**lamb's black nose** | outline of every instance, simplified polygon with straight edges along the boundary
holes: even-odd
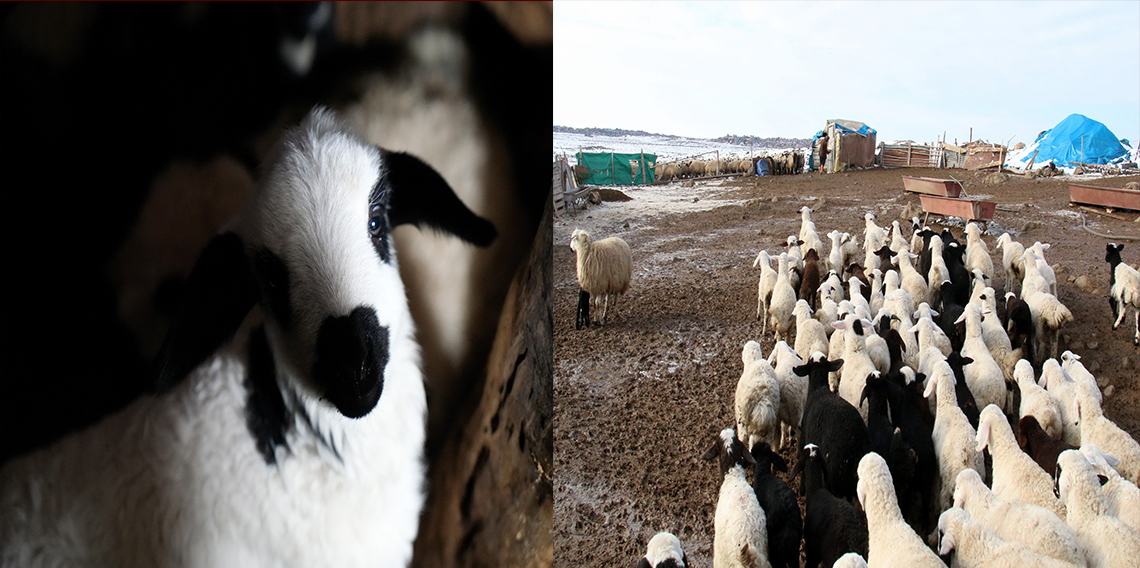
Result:
[[[388,360],[389,337],[387,328],[379,325],[375,310],[367,307],[357,307],[347,316],[327,317],[321,325],[316,342],[316,362],[313,368],[314,379],[323,390],[326,398],[346,417],[357,418],[367,415],[376,405],[383,389],[383,372]]]

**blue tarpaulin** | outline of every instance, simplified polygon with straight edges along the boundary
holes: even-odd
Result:
[[[1039,135],[1035,142],[1036,150],[1035,164],[1044,164],[1052,160],[1058,167],[1075,167],[1078,162],[1093,164],[1108,164],[1127,155],[1127,150],[1121,141],[1103,124],[1079,114],[1071,114],[1051,129]],[[1033,153],[1029,152],[1020,161],[1023,165],[1031,159]]]

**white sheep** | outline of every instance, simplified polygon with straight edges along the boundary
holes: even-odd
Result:
[[[1113,464],[1118,465],[1119,461],[1113,456],[1106,456],[1096,445],[1089,444],[1081,447],[1080,451],[1089,460],[1098,476],[1105,476],[1108,480],[1102,486],[1102,490],[1106,498],[1106,513],[1118,518],[1134,530],[1140,532],[1140,488],[1120,476]]]
[[[897,254],[901,250],[910,250],[910,244],[902,234],[900,224],[898,220],[892,221],[891,240],[889,247],[893,253]]]
[[[1004,233],[998,238],[997,245],[1002,250],[1003,266],[1005,270],[1005,291],[1009,292],[1021,286],[1024,273],[1024,267],[1022,259],[1025,250],[1023,245],[1013,240],[1009,233]]]
[[[115,415],[42,451],[8,462],[0,474],[0,562],[6,565],[160,566],[342,566],[373,565],[380,559],[400,566],[409,564],[424,499],[425,392],[415,331],[391,240],[391,228],[408,222],[447,231],[484,246],[496,236],[492,225],[469,211],[435,171],[413,156],[382,150],[355,137],[332,112],[317,107],[275,147],[253,200],[231,231],[216,236],[204,249],[188,280],[188,297],[160,352],[156,396],[143,396]],[[241,325],[258,302],[260,315]]]
[[[865,228],[863,232],[864,238],[865,249],[874,251],[881,248],[886,240],[886,232],[875,223],[876,218],[873,213],[866,213],[864,217],[865,221]]]
[[[930,240],[931,262],[931,266],[927,275],[927,279],[929,290],[929,298],[933,301],[934,298],[940,298],[940,292],[943,282],[950,281],[950,273],[943,257],[944,245],[943,241],[939,235],[933,235]]]
[[[819,289],[821,301],[825,298],[831,299],[834,303],[838,304],[844,300],[844,296],[842,282],[839,277],[836,270],[829,270],[827,277],[821,285]]]
[[[1058,458],[1060,473],[1057,484],[1061,501],[1066,505],[1067,513],[1066,521],[1075,531],[1089,566],[1119,568],[1135,566],[1140,556],[1140,535],[1119,519],[1107,514],[1106,499],[1092,467],[1085,456],[1078,450],[1065,450]]]
[[[884,275],[884,281],[883,285],[884,293],[884,307],[888,307],[894,315],[907,314],[908,319],[912,319],[911,314],[915,313],[916,307],[914,299],[910,294],[901,288],[899,275],[897,271],[891,270]]]
[[[1005,541],[994,532],[975,521],[964,509],[953,507],[942,513],[939,518],[938,529],[942,536],[939,554],[944,556],[954,551],[955,564],[959,566],[973,566],[993,568],[1024,568],[1029,566],[1048,568],[1072,568],[1073,565],[1055,558],[1039,554],[1028,547],[1016,541]]]
[[[955,323],[966,322],[966,335],[961,351],[962,356],[974,360],[963,368],[966,383],[974,397],[979,408],[992,404],[1004,409],[1006,402],[1006,389],[1003,371],[994,359],[981,336],[981,308],[976,304],[967,304],[962,314]]]
[[[794,321],[792,313],[797,299],[795,290],[791,284],[789,272],[789,261],[787,253],[781,253],[778,258],[778,269],[776,282],[768,308],[769,322],[774,332],[775,340],[790,339],[790,334]]]
[[[862,418],[866,423],[868,409],[866,401],[860,404],[862,393],[866,384],[866,378],[877,370],[876,366],[867,352],[866,338],[870,330],[870,323],[853,315],[848,315],[844,321],[835,323],[844,331],[845,345],[842,358],[844,362],[843,366],[840,370],[838,393],[842,398],[858,409]]]
[[[883,288],[883,272],[878,268],[874,268],[871,272],[872,278],[869,302],[870,311],[877,314],[883,307],[885,300],[885,294]]]
[[[1132,307],[1136,312],[1134,345],[1140,345],[1140,271],[1123,262],[1118,262],[1114,268],[1112,285],[1109,293],[1114,317],[1113,330],[1117,329],[1123,321],[1128,307]]]
[[[1038,241],[1026,249],[1032,251],[1036,258],[1036,269],[1049,285],[1049,291],[1054,295],[1058,294],[1055,271],[1046,261],[1044,257],[1044,251],[1049,249],[1051,245],[1046,243],[1042,243]]]
[[[766,333],[768,323],[767,312],[771,297],[778,278],[778,274],[776,270],[772,268],[770,254],[765,250],[761,250],[754,262],[753,267],[761,266],[761,274],[758,286],[758,296],[757,319],[762,319],[762,333]]]
[[[988,448],[993,461],[992,476],[992,491],[998,498],[1009,501],[1016,500],[1046,508],[1061,518],[1065,518],[1064,506],[1053,495],[1053,479],[1028,455],[1020,449],[1013,431],[999,406],[991,404],[981,410],[976,439],[978,453]]]
[[[972,469],[964,469],[956,478],[953,506],[964,509],[973,519],[993,532],[1004,541],[1019,542],[1039,554],[1081,566],[1085,566],[1085,559],[1075,532],[1059,517],[1048,509],[1018,501],[1007,501],[999,498],[983,483],[979,473]]]
[[[994,268],[993,261],[986,244],[981,237],[981,232],[977,223],[969,222],[966,227],[966,236],[967,238],[965,267],[972,272],[976,269],[981,271],[987,279],[992,279],[994,275]]]
[[[885,460],[876,453],[872,452],[861,457],[858,467],[857,497],[866,514],[869,534],[867,561],[869,566],[881,567],[918,568],[922,567],[945,568],[941,560],[922,540],[906,522],[899,507],[892,478]]]
[[[1025,277],[1022,287],[1022,299],[1029,307],[1035,330],[1038,348],[1033,351],[1038,359],[1043,359],[1047,350],[1050,357],[1057,357],[1058,337],[1060,328],[1066,323],[1074,321],[1074,317],[1070,310],[1053,295],[1039,287],[1038,283],[1032,277]],[[1026,274],[1031,271],[1027,267]]]
[[[1007,332],[996,312],[996,297],[992,287],[985,287],[980,289],[977,304],[983,307],[981,324],[982,328],[982,338],[991,355],[1001,368],[1006,382],[1015,382],[1014,371],[1017,362],[1022,359],[1023,351],[1021,347],[1013,349]]]
[[[1103,451],[1116,457],[1120,462],[1115,468],[1123,478],[1135,484],[1140,483],[1140,444],[1127,432],[1122,429],[1104,415],[1101,405],[1087,390],[1079,387],[1075,389],[1077,408],[1077,419],[1080,431],[1080,446],[1095,445]]]
[[[1044,362],[1039,383],[1046,387],[1047,391],[1057,399],[1062,411],[1062,439],[1067,443],[1073,446],[1080,447],[1081,431],[1078,421],[1078,414],[1076,388],[1076,383],[1064,370],[1055,359],[1049,359]]]
[[[1073,352],[1066,350],[1061,354],[1061,366],[1065,373],[1076,382],[1076,387],[1086,389],[1091,396],[1096,399],[1098,403],[1103,403],[1103,395],[1099,387],[1095,378],[1080,361],[1081,357]]]
[[[646,553],[639,563],[638,568],[684,568],[688,566],[687,558],[681,547],[679,539],[670,532],[658,532],[648,543]]]
[[[827,234],[831,242],[831,248],[827,258],[828,267],[841,275],[846,271],[847,266],[845,263],[845,258],[843,253],[841,240],[843,233],[837,230],[833,230]]]
[[[790,278],[794,289],[799,290],[801,277],[804,270],[803,253],[799,247],[797,237],[793,235],[787,238],[787,253],[789,258]]]
[[[934,323],[930,316],[918,316],[922,311],[921,309],[914,314],[920,318],[916,322],[908,331],[917,334],[918,345],[920,351],[929,346],[937,348],[943,355],[948,357],[953,350],[952,346],[949,339],[938,325]]]
[[[742,360],[744,367],[735,392],[735,414],[737,429],[742,440],[750,447],[760,440],[768,442],[770,446],[774,446],[779,442],[778,413],[781,403],[781,389],[776,377],[775,370],[763,356],[760,344],[755,341],[748,341],[744,346],[742,352]]]
[[[807,394],[808,384],[807,378],[796,375],[793,370],[804,363],[803,359],[784,341],[780,341],[774,347],[768,361],[774,367],[774,373],[780,388],[780,403],[777,415],[780,423],[780,449],[785,448],[791,442],[793,434],[798,433]],[[810,322],[818,323],[808,318]]]
[[[799,235],[799,239],[803,244],[800,245],[802,255],[806,255],[808,250],[815,249],[822,261],[824,251],[822,242],[816,230],[815,224],[811,220],[810,215],[813,210],[807,206],[803,206],[800,210],[802,220]]]
[[[840,557],[832,566],[832,568],[868,568],[868,565],[865,559],[857,553],[853,552],[849,552]]]
[[[819,350],[826,358],[829,352],[829,344],[827,330],[822,322],[812,317],[811,309],[806,300],[801,299],[796,302],[793,313],[796,318],[796,324],[795,351],[801,358]]]
[[[1032,367],[1028,360],[1021,359],[1015,366],[1014,377],[1020,389],[1021,399],[1018,416],[1022,418],[1028,415],[1034,416],[1046,434],[1055,439],[1063,439],[1063,414],[1060,401],[1037,383],[1035,379]]]
[[[848,280],[850,301],[853,305],[867,315],[871,314],[870,306],[867,298],[863,296],[862,291],[863,282],[857,278],[853,277]]]
[[[719,457],[723,478],[714,519],[714,568],[771,568],[768,559],[766,517],[745,474],[745,468],[755,464],[754,460],[732,429],[724,429],[713,446],[701,457],[707,461]]]
[[[928,285],[924,276],[917,271],[911,261],[916,255],[907,251],[902,251],[891,258],[892,262],[898,264],[900,273],[901,287],[904,290],[910,295],[914,302],[921,304],[930,300],[930,290]]]
[[[824,326],[824,330],[829,338],[834,334],[835,329],[832,324],[839,320],[839,308],[837,303],[828,297],[820,299],[820,307],[815,313],[813,317]]]
[[[960,472],[965,469],[973,469],[980,474],[984,474],[984,465],[982,455],[975,448],[977,434],[958,405],[954,386],[956,381],[952,370],[948,362],[940,361],[933,366],[924,394],[929,399],[936,391],[937,399],[935,407],[935,422],[932,434],[939,465],[941,482],[937,509],[941,511],[951,507],[954,485]]]
[[[592,242],[589,233],[576,228],[571,237],[571,248],[576,252],[577,264],[577,275],[580,288],[591,295],[591,300],[596,309],[601,306],[601,316],[599,322],[604,327],[611,297],[616,307],[617,296],[626,293],[629,288],[632,274],[631,251],[629,245],[620,237],[612,237]]]

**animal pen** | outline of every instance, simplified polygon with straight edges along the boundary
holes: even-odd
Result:
[[[580,172],[579,182],[584,185],[639,185],[650,184],[655,181],[655,173],[656,155],[644,153],[586,152],[580,150],[576,155],[577,164],[575,173]]]

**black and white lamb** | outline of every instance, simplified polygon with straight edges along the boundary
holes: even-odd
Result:
[[[670,532],[659,532],[648,542],[646,554],[640,559],[637,568],[684,568],[688,566],[687,558],[681,547],[679,539]]]
[[[374,147],[351,134],[333,113],[318,107],[276,146],[256,195],[232,231],[216,236],[204,249],[189,278],[187,299],[158,356],[157,395],[145,396],[95,426],[9,464],[0,473],[0,564],[15,566],[76,565],[131,566],[349,566],[409,563],[424,498],[425,393],[415,332],[391,240],[391,228],[407,222],[445,231],[482,246],[496,237],[494,227],[468,210],[436,172],[415,157]]]
[[[821,353],[815,352],[808,363],[793,369],[797,376],[809,376],[808,394],[804,407],[800,433],[800,444],[814,444],[819,447],[827,465],[826,476],[829,490],[836,496],[842,498],[855,498],[858,460],[870,450],[870,439],[865,423],[855,407],[828,388],[828,374],[842,368],[843,360],[828,361]]]
[[[766,516],[769,557],[772,568],[798,568],[800,546],[803,530],[803,522],[795,493],[771,472],[773,467],[786,473],[788,469],[784,460],[765,442],[761,441],[752,447],[751,453],[756,462],[753,468],[753,488],[757,499]]]
[[[738,439],[735,431],[730,428],[722,430],[710,449],[702,455],[702,459],[708,461],[719,458],[720,470],[723,475],[714,521],[714,568],[770,568],[768,560],[766,516],[757,499],[753,488],[748,484],[745,469],[756,463],[745,445]]]

